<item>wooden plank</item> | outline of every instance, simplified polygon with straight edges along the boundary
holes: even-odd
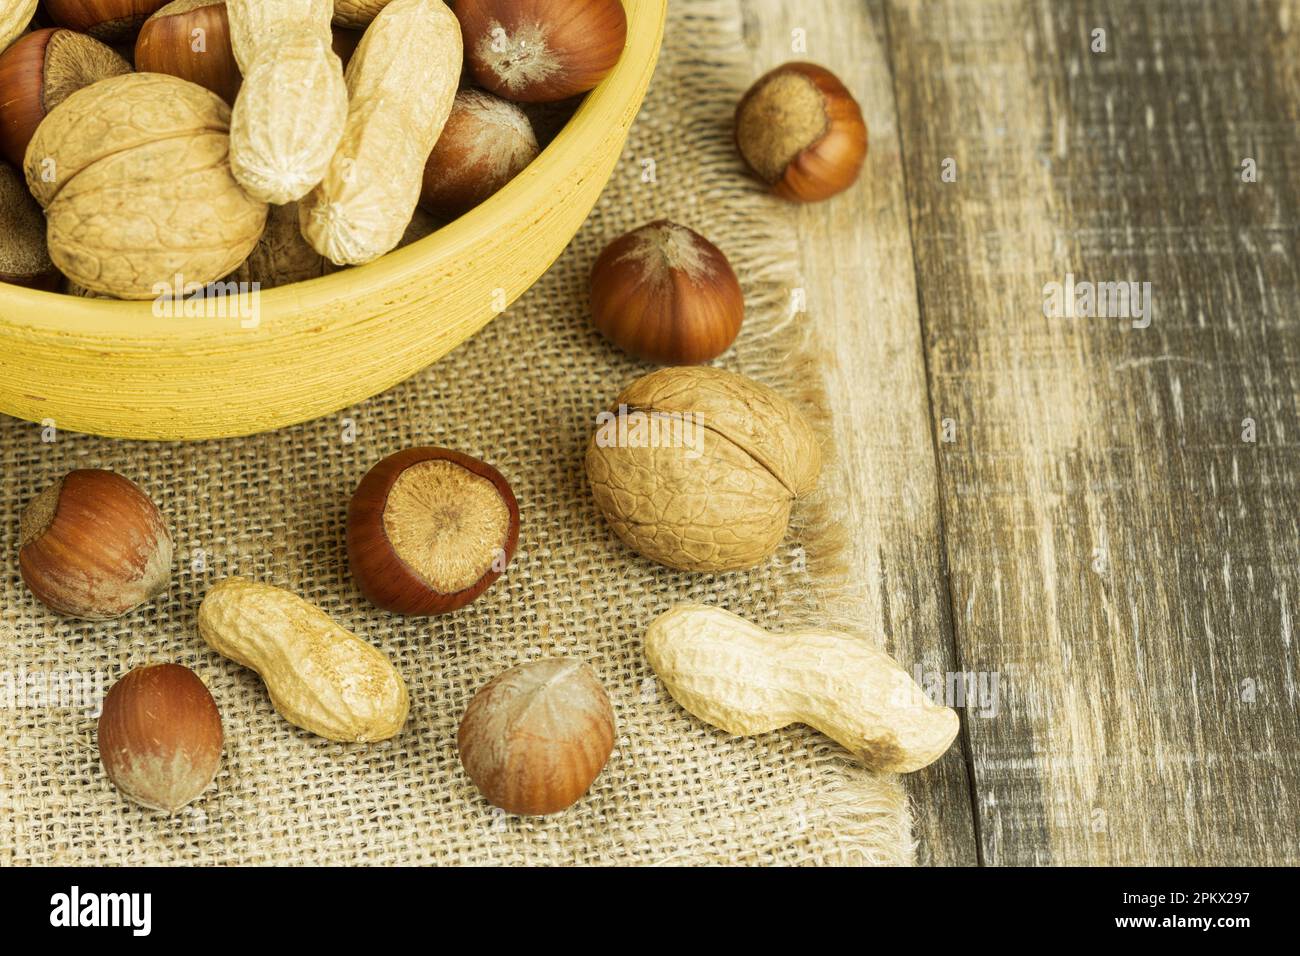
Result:
[[[969,721],[983,859],[993,864],[1280,864],[1300,861],[1300,745],[1294,624],[1300,587],[1300,445],[1296,170],[1300,161],[1297,14],[1294,2],[1183,3],[1170,0],[886,0],[934,416],[955,421],[955,441],[940,443],[940,474],[957,643],[965,668],[1000,674],[1002,705],[996,718]],[[1130,280],[1151,283],[1152,322],[1044,315],[1045,285],[1069,275],[1094,282]],[[1242,161],[1257,160],[1258,182],[1242,183]],[[940,178],[946,156],[958,163],[955,183]],[[1093,52],[1093,28],[1106,29],[1106,52]]]
[[[880,5],[843,0],[772,0],[741,4],[756,76],[785,61],[804,58],[830,67],[857,96],[867,119],[871,144],[866,168],[854,189],[828,202],[789,209],[800,239],[802,284],[816,341],[826,356],[827,388],[834,412],[835,438],[846,485],[838,491],[847,508],[843,521],[850,540],[851,599],[873,624],[888,650],[910,670],[919,664],[926,674],[947,674],[955,670],[946,582],[943,574],[936,472],[906,203],[901,172],[892,83],[882,30],[884,22]],[[977,863],[969,778],[961,739],[939,763],[906,778],[920,863],[955,865]]]

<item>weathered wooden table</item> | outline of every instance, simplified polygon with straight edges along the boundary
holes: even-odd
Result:
[[[826,63],[857,93],[871,131],[869,164],[856,190],[829,203],[790,211],[801,238],[809,310],[829,353],[839,444],[857,490],[851,506],[860,591],[894,654],[932,673],[967,672],[998,681],[996,706],[966,706],[959,744],[938,764],[909,778],[922,863],[1271,864],[1300,862],[1300,716],[1297,709],[1297,626],[1300,616],[1300,255],[1300,3],[1275,0],[749,0],[742,3],[756,72],[794,58]],[[1151,283],[1146,317],[1108,297],[1104,317],[1050,315],[1053,282],[1091,283]]]

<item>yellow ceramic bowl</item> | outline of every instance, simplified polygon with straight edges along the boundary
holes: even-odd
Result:
[[[432,363],[479,330],[545,272],[580,227],[612,173],[652,75],[662,36],[667,0],[624,0],[628,16],[628,44],[617,67],[588,97],[562,132],[524,172],[486,202],[436,233],[365,266],[260,293],[257,312],[214,317],[158,317],[152,303],[96,300],[36,291],[0,283],[0,411],[32,421],[52,420],[61,429],[130,438],[195,439],[249,434],[309,420],[377,394]]]

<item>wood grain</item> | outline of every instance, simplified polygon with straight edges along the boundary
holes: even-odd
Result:
[[[945,537],[959,655],[967,669],[1000,673],[1003,700],[996,718],[968,720],[982,857],[987,863],[1278,864],[1300,860],[1300,737],[1297,733],[1295,603],[1300,592],[1298,455],[1297,238],[1297,18],[1295,4],[982,0],[891,0],[886,4],[934,422],[954,419],[957,440],[938,444]],[[1110,318],[1045,317],[1044,286],[1069,274],[1080,280],[1150,282],[1154,306],[1149,328]],[[1240,181],[1244,157],[1258,161],[1258,182]],[[1094,27],[1107,30],[1106,52],[1090,49]],[[956,158],[957,182],[939,177],[945,157]]]
[[[938,489],[905,194],[881,6],[833,0],[787,2],[741,3],[756,76],[785,61],[802,58],[830,67],[856,95],[868,121],[870,142],[867,165],[857,185],[831,202],[788,207],[802,250],[800,267],[808,317],[826,360],[827,390],[835,405],[835,440],[846,485],[839,490],[851,539],[852,592],[889,652],[910,671],[919,664],[927,674],[955,671],[947,586],[943,571]],[[977,861],[968,773],[961,740],[937,764],[904,778],[912,808],[919,863],[972,865]],[[804,30],[805,50],[795,46],[797,30]]]

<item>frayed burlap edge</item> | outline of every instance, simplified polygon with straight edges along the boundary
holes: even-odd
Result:
[[[729,251],[746,259],[745,285],[749,348],[762,341],[779,356],[777,369],[763,368],[758,377],[777,388],[803,411],[819,437],[825,467],[817,490],[797,505],[791,521],[791,533],[805,550],[810,581],[795,612],[805,620],[786,619],[781,627],[826,626],[875,642],[851,584],[849,532],[841,517],[849,487],[832,435],[832,418],[823,370],[834,359],[820,342],[808,314],[792,308],[792,293],[797,283],[798,251],[792,206],[766,193],[758,184],[749,179],[753,199],[751,243],[733,244]],[[822,795],[816,816],[829,844],[835,847],[826,862],[842,865],[911,865],[916,859],[909,801],[898,775],[869,775],[836,745],[830,744],[814,758],[823,777],[833,783]],[[755,77],[753,64],[740,39],[737,4],[726,0],[694,0],[689,15],[701,28],[686,31],[700,58],[717,57],[719,70],[729,76],[733,90],[745,90]],[[737,370],[749,372],[741,355]],[[712,21],[717,32],[702,27]],[[718,364],[732,365],[726,356]]]

